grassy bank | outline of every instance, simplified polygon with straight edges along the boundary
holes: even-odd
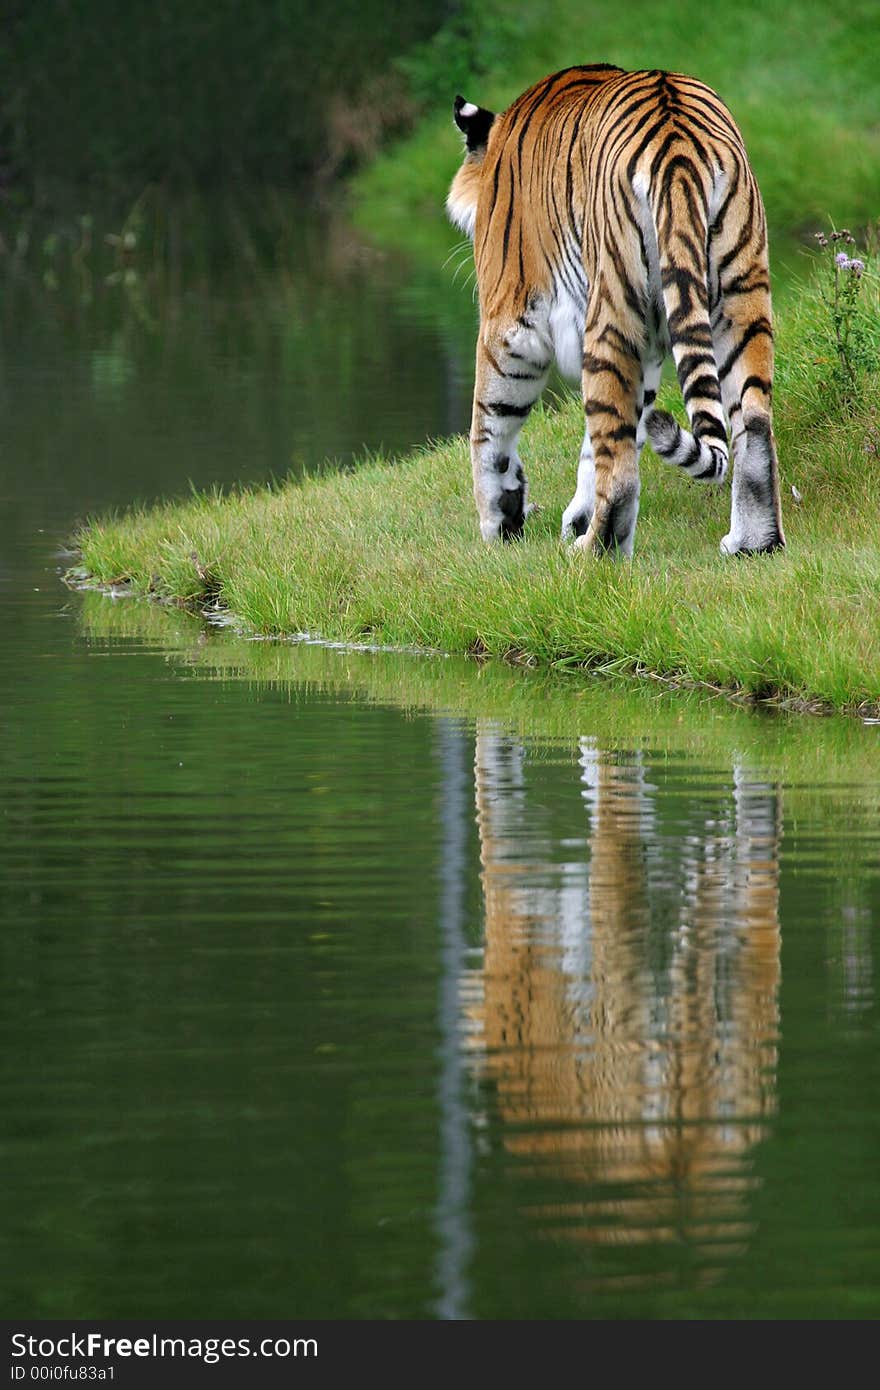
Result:
[[[780,556],[729,561],[717,554],[729,513],[729,492],[694,484],[644,452],[641,514],[633,563],[619,564],[574,555],[557,541],[561,512],[571,495],[582,428],[581,408],[576,400],[536,411],[524,431],[522,452],[541,512],[531,518],[522,544],[488,549],[478,540],[465,439],[430,446],[401,462],[367,458],[354,472],[330,473],[269,489],[210,495],[89,524],[77,539],[83,559],[77,576],[184,604],[222,606],[248,631],[265,634],[319,633],[329,639],[485,653],[566,669],[581,667],[700,685],[794,706],[873,712],[880,706],[880,427],[877,374],[860,376],[860,394],[848,403],[840,392],[819,293],[811,289],[784,323],[779,352],[777,429],[789,550]],[[864,326],[876,315],[877,283],[865,284]]]
[[[673,691],[661,683],[575,675],[570,680],[546,669],[513,667],[499,661],[481,662],[397,652],[381,653],[309,643],[243,640],[227,628],[219,630],[206,643],[199,615],[166,605],[109,601],[100,593],[86,593],[76,616],[84,638],[99,647],[154,649],[183,673],[224,681],[237,680],[281,690],[293,704],[319,694],[446,717],[465,724],[502,729],[540,743],[592,738],[598,748],[647,748],[712,764],[730,764],[732,757],[768,778],[785,777],[787,802],[800,792],[827,798],[836,787],[850,804],[854,785],[861,785],[868,800],[854,815],[880,801],[880,741],[857,720],[831,716],[818,724],[793,715],[756,718],[754,712],[698,691]]]

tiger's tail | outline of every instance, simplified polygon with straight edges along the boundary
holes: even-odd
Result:
[[[692,478],[721,484],[726,474],[729,458],[727,429],[710,323],[707,190],[699,183],[695,170],[678,167],[670,177],[669,168],[647,195],[658,250],[662,291],[673,358],[692,432],[683,429],[667,411],[653,409],[646,420],[648,437],[656,453],[666,461],[684,469]]]

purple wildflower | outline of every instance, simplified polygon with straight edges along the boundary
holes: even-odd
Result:
[[[865,262],[858,258],[854,258],[849,261],[848,268],[851,271],[859,278],[865,270]]]
[[[851,265],[850,258],[843,252],[838,252],[835,257],[835,263],[842,269],[846,269]]]

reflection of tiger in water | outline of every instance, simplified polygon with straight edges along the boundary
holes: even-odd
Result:
[[[569,69],[543,79],[498,116],[457,98],[454,115],[468,146],[446,202],[451,219],[473,239],[481,312],[471,437],[475,496],[485,540],[520,536],[527,511],[527,482],[516,448],[520,428],[541,392],[554,357],[564,374],[582,378],[586,426],[574,497],[563,515],[563,533],[585,549],[598,545],[632,554],[639,495],[638,459],[646,437],[660,456],[700,479],[721,483],[727,469],[729,421],[734,453],[731,527],[721,543],[723,553],[772,550],[784,544],[771,410],[773,350],[765,215],[739,132],[721,99],[696,79],[657,71],[628,73],[606,64]],[[653,407],[663,359],[671,348],[693,433]]]

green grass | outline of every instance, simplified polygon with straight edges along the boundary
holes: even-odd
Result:
[[[426,447],[402,462],[368,458],[355,471],[311,477],[275,488],[206,495],[113,519],[94,520],[78,538],[83,574],[102,584],[125,583],[137,592],[188,605],[220,604],[248,631],[263,634],[315,633],[329,639],[483,653],[564,669],[584,668],[619,674],[645,674],[792,706],[865,712],[880,707],[880,474],[877,375],[866,381],[861,404],[833,404],[821,301],[811,288],[782,327],[776,425],[789,549],[783,555],[729,560],[717,553],[729,514],[729,491],[694,484],[644,451],[641,513],[633,562],[617,563],[572,553],[557,540],[561,514],[572,493],[583,420],[577,400],[535,411],[524,431],[521,450],[541,512],[530,519],[523,543],[486,548],[478,538],[466,440],[459,438]],[[877,284],[866,284],[869,315],[876,314]]]
[[[870,808],[880,799],[880,744],[857,720],[841,717],[824,718],[821,727],[797,715],[760,714],[701,691],[672,690],[662,682],[585,676],[579,669],[564,674],[539,668],[512,667],[500,661],[459,659],[404,652],[340,651],[322,644],[243,640],[228,629],[218,630],[207,643],[199,616],[167,605],[108,601],[101,593],[85,593],[78,615],[81,632],[90,643],[153,647],[188,672],[196,670],[205,678],[254,682],[284,690],[294,702],[317,692],[415,711],[424,711],[506,729],[541,742],[574,739],[588,730],[599,747],[649,748],[728,765],[733,748],[738,758],[763,775],[786,778],[786,804],[798,796],[815,797],[819,785],[824,799],[838,794],[847,799],[858,784]]]
[[[838,225],[859,225],[875,217],[880,201],[880,130],[876,115],[877,72],[880,67],[880,5],[877,0],[855,0],[844,6],[827,5],[826,0],[726,0],[709,7],[700,0],[632,0],[625,10],[607,0],[550,0],[539,8],[523,0],[486,0],[473,11],[471,35],[442,34],[424,51],[420,68],[425,115],[412,134],[363,171],[354,186],[363,225],[384,240],[418,250],[431,219],[440,224],[447,186],[461,158],[461,140],[451,120],[451,103],[457,89],[470,99],[498,111],[544,74],[576,63],[606,61],[628,68],[665,68],[694,74],[716,88],[741,126],[776,237],[835,218]]]

